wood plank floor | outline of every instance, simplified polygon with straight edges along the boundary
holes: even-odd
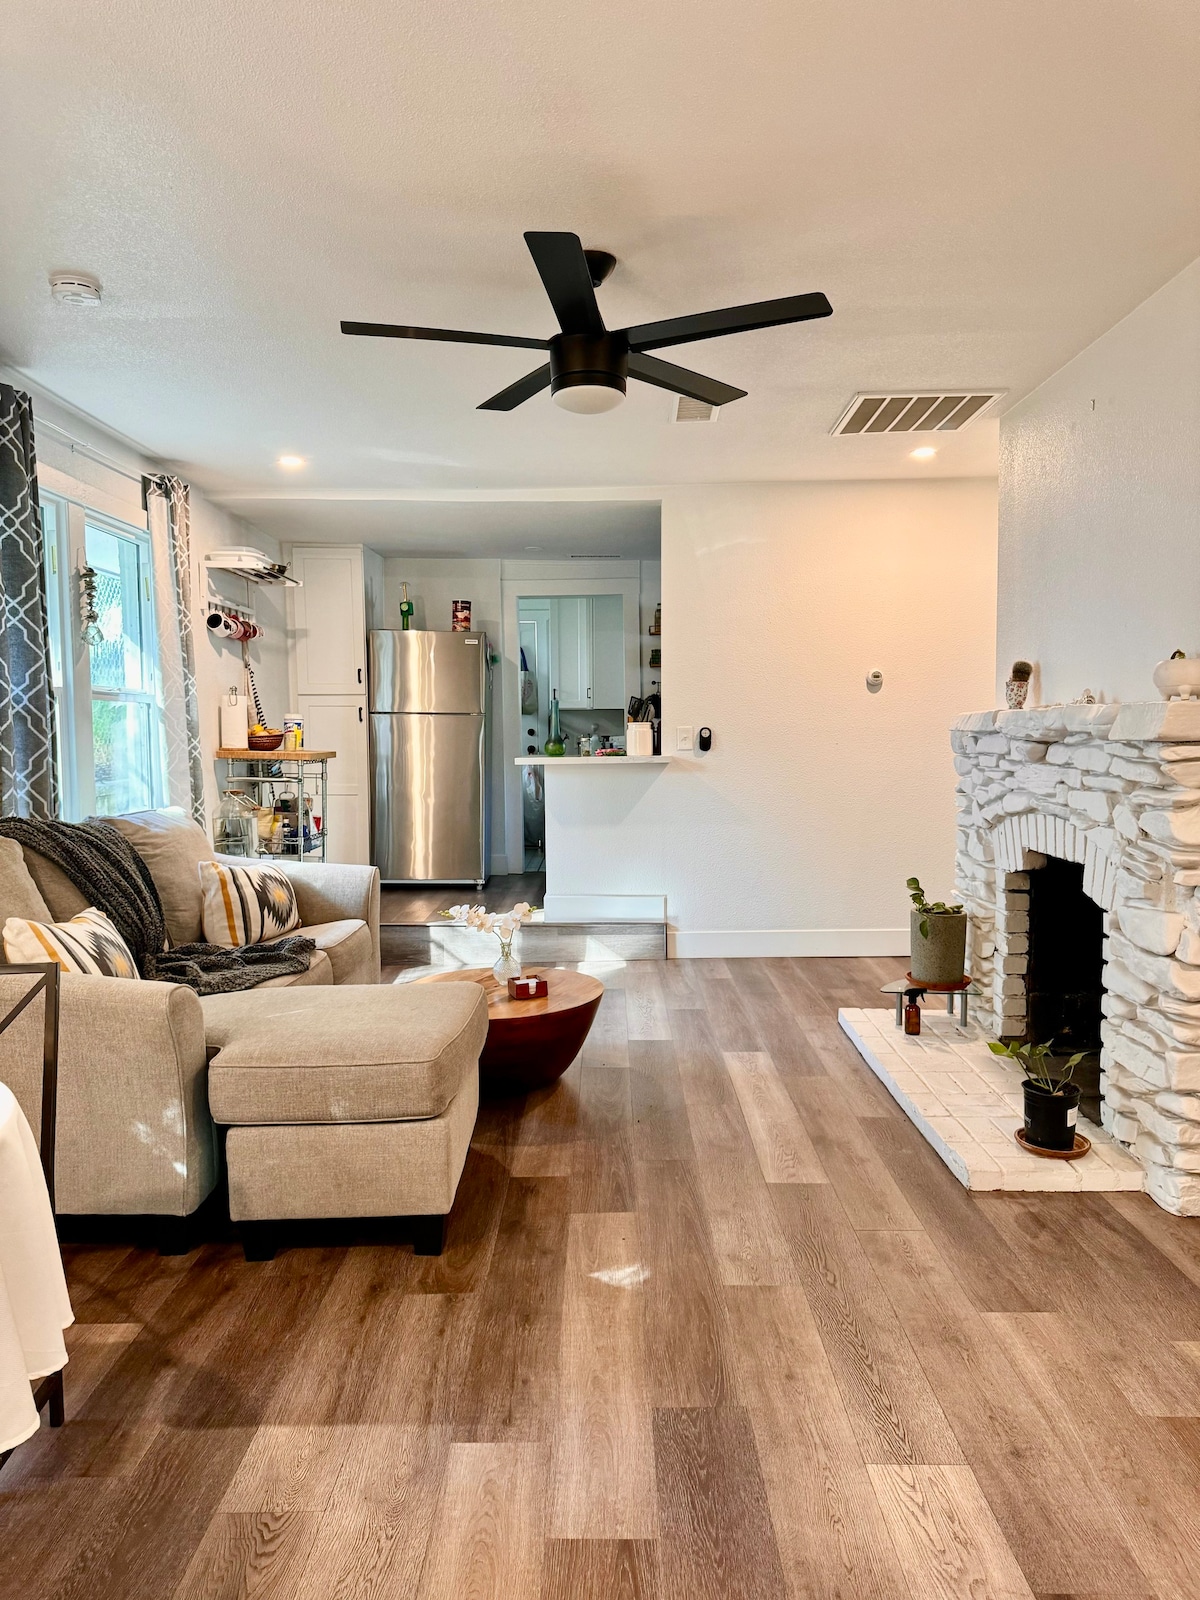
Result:
[[[441,912],[464,901],[483,905],[487,911],[507,911],[514,903],[523,900],[535,907],[541,907],[545,896],[546,878],[544,872],[494,875],[482,891],[476,891],[473,886],[392,886],[381,889],[381,924],[386,925],[423,925],[435,920]]]
[[[968,1195],[916,1134],[837,1030],[836,1005],[871,1003],[896,962],[635,962],[613,970],[594,1033],[561,1085],[518,1102],[483,1107],[442,1259],[414,1259],[402,1225],[324,1231],[257,1265],[222,1240],[175,1259],[119,1247],[71,1247],[68,1268],[79,1324],[69,1333],[68,1424],[21,1447],[0,1475],[0,1596],[5,1600],[368,1600],[1148,1600],[1196,1600],[1200,1584],[1200,1223],[1169,1218],[1141,1195]]]

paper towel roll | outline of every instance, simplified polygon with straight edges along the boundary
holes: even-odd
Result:
[[[626,734],[627,752],[629,757],[648,757],[653,755],[653,730],[650,723],[633,721],[627,724]]]
[[[220,735],[222,748],[244,750],[248,748],[248,701],[236,688],[232,688],[222,696],[220,707]]]

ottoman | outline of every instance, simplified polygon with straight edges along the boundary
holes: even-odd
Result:
[[[274,1253],[274,1222],[286,1219],[382,1216],[415,1216],[417,1253],[438,1254],[475,1123],[478,1101],[478,1060],[487,1032],[487,1005],[479,986],[469,983],[420,989],[412,986],[292,987],[209,997],[204,1007],[209,1056],[208,1096],[212,1118],[224,1128],[231,1218],[240,1224],[247,1259],[267,1259]]]

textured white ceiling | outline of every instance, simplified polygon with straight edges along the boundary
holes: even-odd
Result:
[[[483,557],[526,560],[597,556],[657,560],[660,552],[660,504],[654,500],[634,502],[601,499],[584,501],[384,500],[360,497],[352,499],[278,499],[231,496],[226,501],[229,508],[266,532],[284,540],[318,539],[338,543],[363,543],[386,554]]]
[[[1000,385],[1019,397],[1200,252],[1200,9],[1193,0],[989,0],[604,0],[357,0],[351,3],[206,0],[187,8],[130,0],[44,0],[8,11],[0,77],[0,357],[218,492],[507,488],[994,471],[996,424],[945,437],[933,468],[910,464],[904,439],[830,439],[828,430],[856,389]],[[529,228],[568,228],[620,258],[601,303],[612,325],[800,291],[825,290],[836,312],[822,322],[677,348],[670,357],[749,389],[713,426],[668,424],[666,395],[639,385],[616,413],[583,418],[560,412],[545,394],[511,415],[476,412],[477,403],[537,363],[534,352],[342,338],[341,316],[548,335],[554,324],[520,235]],[[104,280],[103,308],[83,313],[51,304],[45,277],[55,267],[89,268]],[[273,463],[283,450],[309,457],[306,472],[286,478]]]

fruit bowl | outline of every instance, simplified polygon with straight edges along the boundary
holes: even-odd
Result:
[[[262,732],[249,732],[247,741],[249,749],[260,751],[274,751],[282,745],[284,736],[282,730],[269,729]]]

